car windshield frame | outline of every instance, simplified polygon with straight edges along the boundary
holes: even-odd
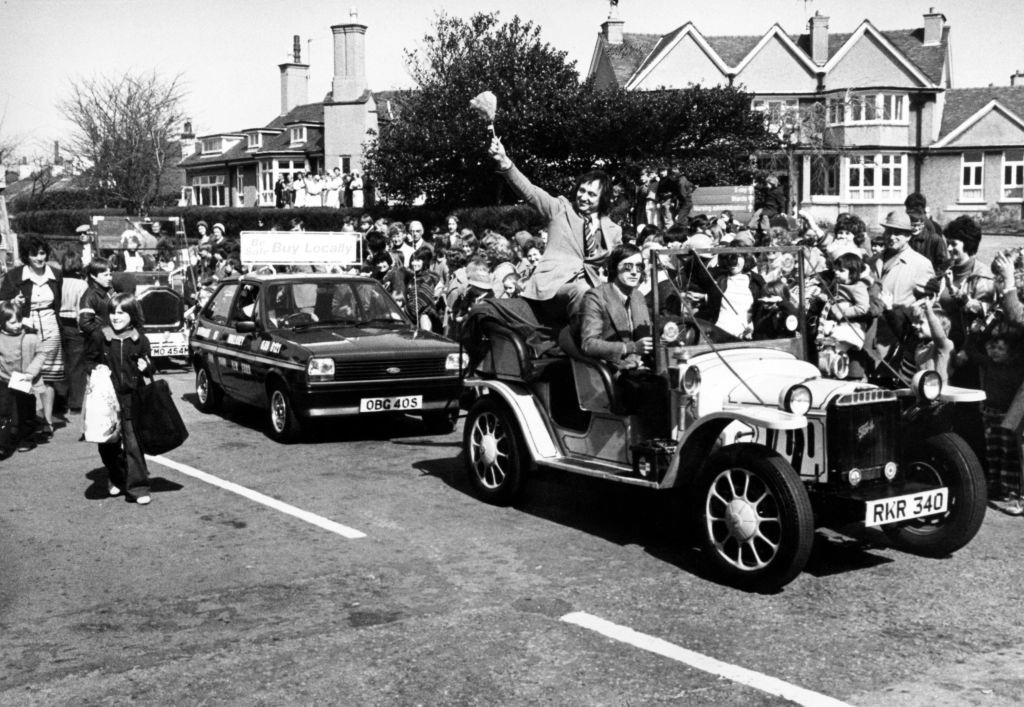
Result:
[[[739,348],[762,347],[788,351],[801,360],[809,360],[808,347],[814,343],[809,340],[807,329],[808,270],[806,249],[801,246],[742,246],[744,247],[681,248],[677,247],[651,250],[648,255],[648,263],[653,283],[661,283],[660,272],[668,270],[668,278],[680,299],[683,310],[681,317],[662,313],[659,288],[652,285],[651,315],[652,319],[652,335],[655,351],[660,353],[654,357],[655,373],[666,374],[672,359],[684,360],[703,353]],[[712,264],[700,260],[701,253],[716,258],[722,254],[738,254],[746,256],[792,255],[795,261],[792,272],[796,272],[795,286],[790,288],[790,299],[797,312],[797,326],[792,337],[764,339],[737,339],[730,341],[710,341],[702,325],[706,323],[714,327],[713,323],[696,319],[694,306],[688,303],[663,259],[678,263],[680,258],[690,256],[695,267],[707,269],[709,275]],[[698,343],[689,345],[678,342],[662,342],[663,328],[666,321],[692,321],[701,331],[701,339]],[[762,269],[770,261],[761,256],[751,270],[763,277],[767,269]]]

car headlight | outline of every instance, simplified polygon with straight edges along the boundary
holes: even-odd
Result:
[[[326,380],[333,379],[335,372],[335,364],[332,358],[310,358],[307,367],[307,371],[308,377],[312,380]]]
[[[667,321],[662,329],[661,338],[662,342],[668,344],[674,343],[679,340],[680,333],[680,329],[677,323],[672,321]]]
[[[928,370],[918,371],[914,376],[911,384],[912,388],[919,398],[926,401],[933,401],[938,398],[941,393],[942,387],[942,382],[941,377],[936,371]]]
[[[469,360],[468,354],[464,353],[451,353],[446,357],[445,366],[445,370],[450,371],[460,371],[468,366]]]
[[[691,365],[686,368],[681,379],[681,387],[683,392],[688,395],[696,395],[699,391],[702,380],[700,369],[696,366]]]
[[[810,390],[805,386],[800,383],[791,387],[783,393],[781,405],[784,410],[793,414],[802,415],[806,414],[810,409],[812,402],[812,398]]]

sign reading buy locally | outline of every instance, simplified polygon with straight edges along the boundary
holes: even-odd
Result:
[[[340,232],[259,231],[242,231],[240,235],[240,250],[241,262],[249,264],[354,264],[361,262],[361,237],[359,233]]]

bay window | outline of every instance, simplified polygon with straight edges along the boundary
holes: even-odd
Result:
[[[853,201],[870,201],[882,203],[898,203],[906,197],[906,156],[901,154],[850,155],[846,160],[847,198]]]

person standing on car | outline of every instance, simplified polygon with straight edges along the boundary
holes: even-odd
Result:
[[[499,138],[495,137],[491,141],[489,152],[500,173],[516,193],[548,220],[545,229],[548,235],[546,248],[532,275],[523,284],[522,298],[539,302],[542,313],[555,325],[564,324],[578,312],[584,293],[601,282],[600,268],[604,265],[610,251],[622,242],[622,229],[608,217],[611,204],[610,177],[604,171],[594,170],[582,175],[576,180],[572,201],[565,197],[555,197],[531,183],[513,164]]]

